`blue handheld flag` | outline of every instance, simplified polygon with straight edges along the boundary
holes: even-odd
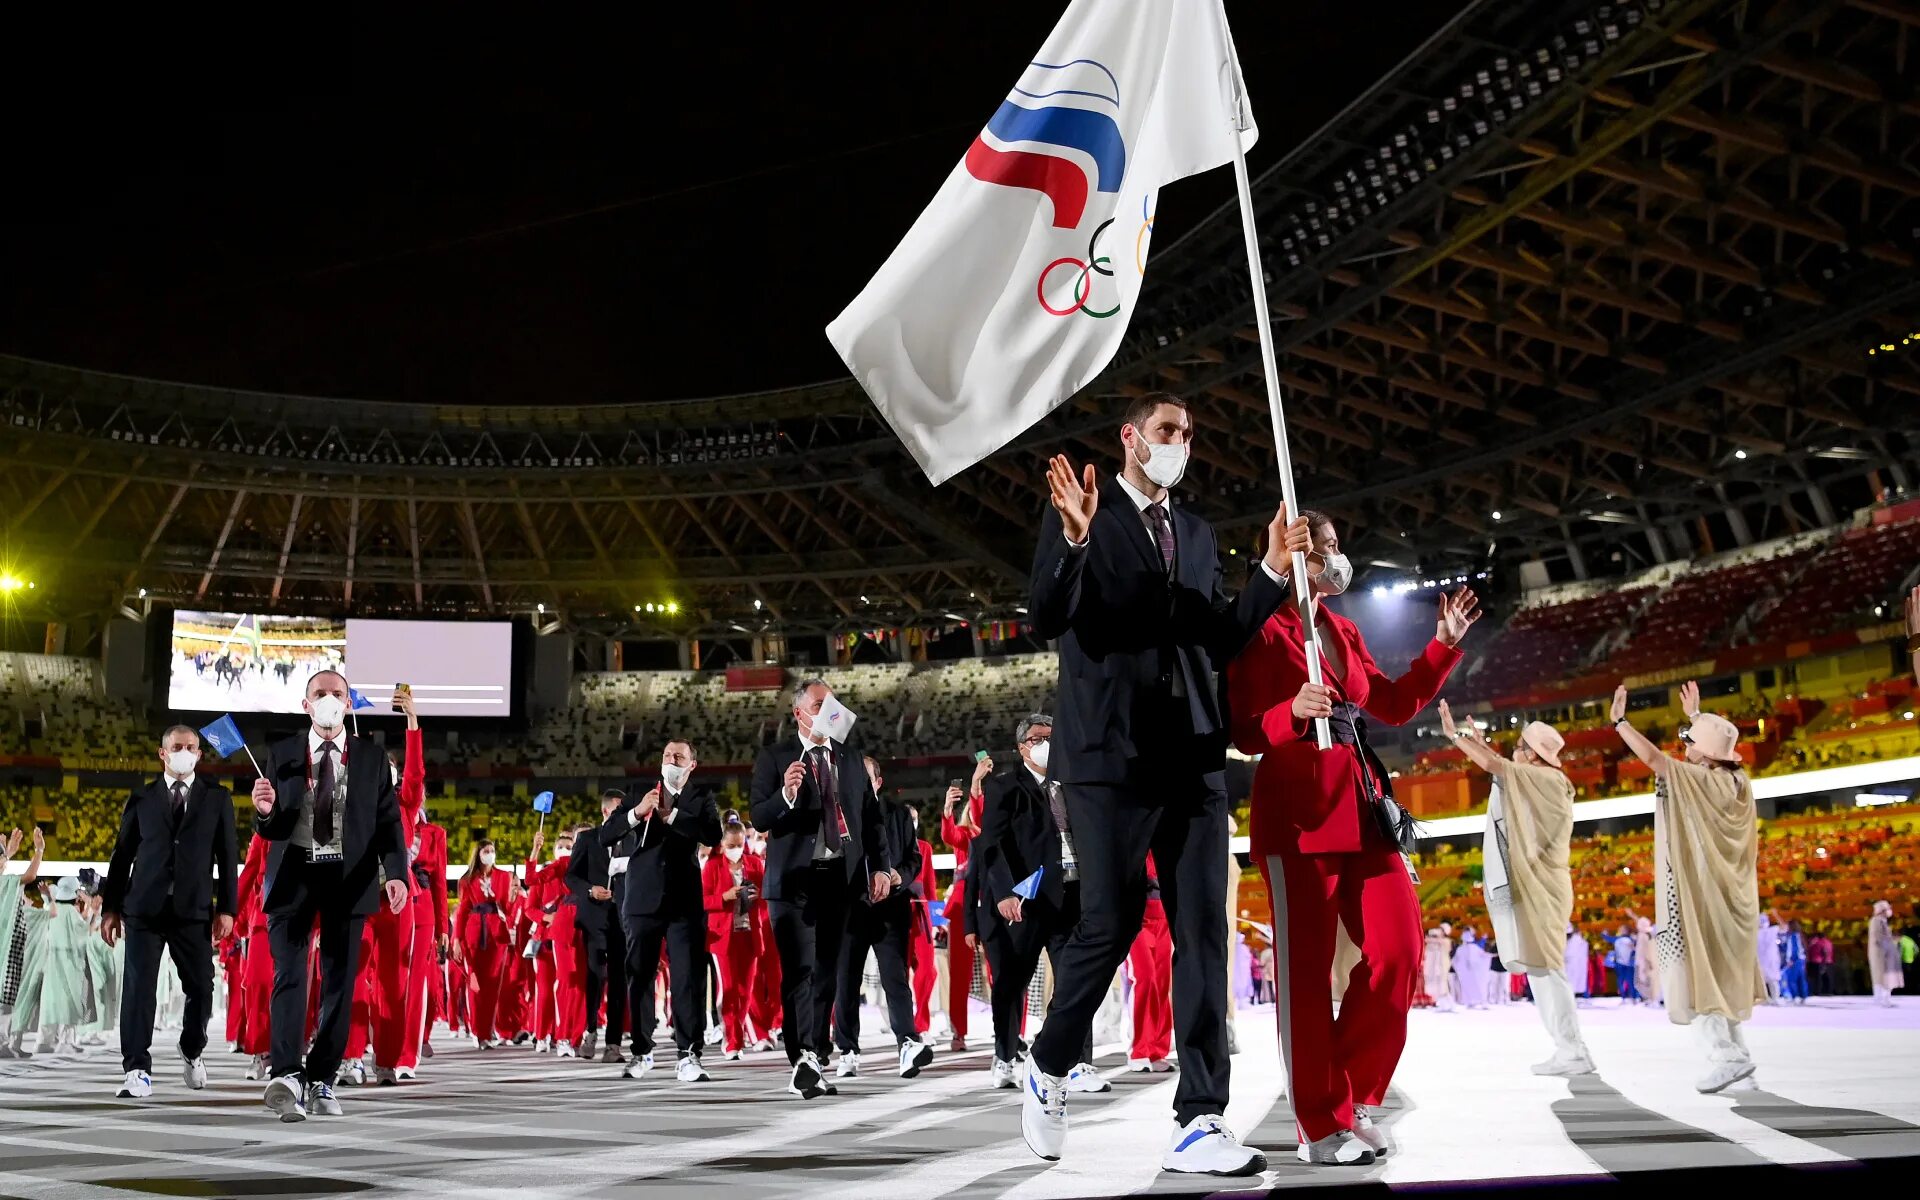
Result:
[[[532,805],[535,811],[544,814],[552,813],[555,797],[553,791],[542,791],[533,798]]]
[[[221,717],[199,731],[204,742],[223,758],[228,757],[236,751],[244,750],[255,767],[257,773],[264,779],[264,773],[248,747],[232,716],[228,714]]]
[[[375,707],[374,703],[368,699],[354,687],[349,687],[350,706],[351,710],[370,709]]]
[[[1040,884],[1044,868],[1035,871],[1029,876],[1015,885],[1012,892],[1024,900],[1030,901],[1035,899],[1040,889]]]

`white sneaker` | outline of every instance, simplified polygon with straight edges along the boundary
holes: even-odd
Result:
[[[285,1123],[304,1121],[307,1115],[304,1093],[300,1077],[296,1074],[277,1077],[269,1081],[264,1093],[264,1104]]]
[[[341,1107],[331,1087],[323,1081],[317,1081],[308,1085],[306,1103],[307,1111],[316,1115],[337,1117],[343,1115]]]
[[[680,1056],[676,1069],[676,1080],[685,1083],[701,1083],[710,1081],[710,1076],[704,1069],[697,1054],[688,1054]]]
[[[859,1056],[858,1052],[843,1051],[839,1058],[835,1073],[836,1078],[850,1078],[857,1077],[859,1073]]]
[[[622,1074],[623,1078],[636,1081],[644,1077],[654,1067],[654,1059],[651,1053],[643,1055],[636,1055],[630,1058],[623,1069]]]
[[[1696,1083],[1697,1091],[1708,1094],[1720,1092],[1731,1085],[1752,1075],[1756,1069],[1756,1065],[1750,1061],[1742,1063],[1718,1063],[1711,1072]]]
[[[577,1058],[576,1052],[572,1044],[566,1041],[561,1041],[556,1044],[555,1052],[556,1059]]]
[[[1076,1093],[1102,1093],[1111,1091],[1112,1085],[1092,1064],[1083,1062],[1071,1069],[1067,1078],[1068,1091]]]
[[[812,1051],[803,1053],[793,1065],[788,1092],[806,1099],[813,1099],[825,1094],[825,1082],[817,1059]]]
[[[1263,1153],[1240,1144],[1232,1130],[1226,1127],[1218,1115],[1203,1115],[1175,1129],[1162,1163],[1163,1170],[1224,1176],[1242,1176],[1256,1174],[1266,1169],[1266,1159]]]
[[[1147,1073],[1153,1070],[1150,1060],[1141,1058],[1129,1058],[1126,1069],[1130,1073]]]
[[[1595,1073],[1595,1069],[1589,1057],[1583,1056],[1565,1058],[1556,1053],[1552,1058],[1532,1066],[1531,1073],[1541,1076],[1559,1076],[1568,1077]]]
[[[416,1079],[416,1072],[413,1067],[403,1066],[395,1069],[395,1075],[396,1081],[411,1081]]]
[[[710,1025],[706,1028],[703,1038],[703,1044],[710,1047],[720,1044],[725,1031],[718,1025]]]
[[[899,1075],[904,1078],[914,1078],[933,1061],[934,1052],[931,1046],[921,1041],[909,1039],[900,1045]]]
[[[578,1051],[579,1056],[590,1059],[595,1053],[598,1037],[597,1031],[589,1031],[584,1036],[579,1044]]]
[[[376,1066],[374,1074],[375,1081],[378,1086],[394,1086],[398,1081],[397,1073],[394,1068],[380,1066]]]
[[[1329,1165],[1370,1165],[1375,1159],[1375,1153],[1349,1131],[1342,1130],[1313,1142],[1301,1142],[1297,1149],[1297,1158],[1302,1163]]]
[[[1150,1070],[1154,1073],[1169,1073],[1177,1070],[1177,1065],[1174,1061],[1164,1058],[1155,1058],[1150,1061]]]
[[[1014,1090],[1020,1087],[1015,1064],[997,1059],[992,1060],[990,1068],[990,1087],[996,1089]]]
[[[185,1084],[189,1089],[196,1090],[204,1089],[207,1084],[207,1075],[203,1060],[199,1058],[183,1059],[183,1077]]]
[[[775,1047],[774,1043],[771,1039],[765,1038],[761,1038],[753,1042],[749,1048],[756,1053],[765,1052],[771,1052]]]
[[[1029,1149],[1037,1156],[1048,1161],[1058,1161],[1063,1150],[1068,1128],[1066,1113],[1067,1081],[1063,1078],[1044,1074],[1029,1057],[1025,1065],[1025,1077],[1022,1089],[1022,1132]]]
[[[724,1056],[724,1061],[742,1061],[744,1058],[744,1050],[735,1049],[737,1050],[727,1051]]]
[[[1354,1105],[1355,1124],[1352,1132],[1355,1138],[1374,1153],[1376,1158],[1385,1158],[1391,1153],[1391,1143],[1386,1130],[1377,1125],[1370,1110],[1363,1106]]]
[[[342,1064],[336,1082],[337,1086],[364,1086],[366,1082],[366,1073],[364,1064],[361,1060],[355,1059]]]
[[[252,1056],[245,1078],[250,1081],[266,1081],[270,1076],[270,1061],[267,1055],[262,1054]]]
[[[228,1053],[239,1053],[239,1045],[238,1041],[229,1041],[228,1046]]]
[[[118,1098],[144,1099],[152,1096],[151,1078],[147,1072],[137,1070],[127,1072],[122,1085],[117,1094]]]

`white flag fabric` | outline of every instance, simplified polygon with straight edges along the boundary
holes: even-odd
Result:
[[[940,483],[1005,445],[1091,381],[1110,362],[1125,334],[1140,292],[1152,233],[1156,192],[1162,185],[1233,161],[1237,93],[1246,147],[1257,135],[1237,87],[1238,65],[1219,0],[1073,0],[1050,36],[907,235],[863,291],[826,329],[842,359],[933,483]]]

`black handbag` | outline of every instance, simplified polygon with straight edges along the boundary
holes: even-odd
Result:
[[[1393,797],[1390,773],[1366,740],[1366,721],[1357,706],[1345,702],[1337,704],[1329,721],[1333,740],[1354,745],[1365,767],[1361,772],[1376,826],[1381,834],[1403,854],[1413,855],[1418,845],[1418,826],[1412,814]]]

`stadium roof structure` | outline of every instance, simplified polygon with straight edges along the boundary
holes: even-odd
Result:
[[[1920,418],[1920,4],[1909,0],[1640,0],[1630,3],[1488,0],[1470,5],[1416,53],[1254,183],[1301,496],[1338,516],[1353,558],[1430,576],[1544,558],[1559,578],[1584,577],[1595,552],[1651,563],[1698,547],[1826,523],[1867,486],[1906,487]],[[929,488],[851,380],[717,399],[518,409],[322,400],[124,378],[19,359],[0,359],[6,556],[37,565],[49,614],[110,611],[137,592],[183,605],[358,612],[547,613],[667,637],[775,620],[787,629],[867,628],[1018,612],[1048,453],[1112,462],[1119,398],[1162,387],[1193,397],[1202,434],[1183,494],[1248,558],[1279,497],[1237,213],[1228,205],[1157,255],[1139,313],[1111,370],[1047,421],[945,487]]]

